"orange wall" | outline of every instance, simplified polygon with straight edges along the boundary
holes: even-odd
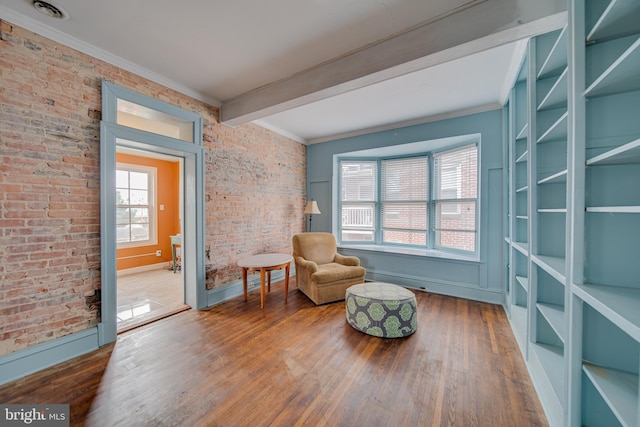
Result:
[[[157,190],[156,217],[158,221],[158,244],[155,245],[121,249],[117,250],[117,270],[126,269],[171,261],[171,253],[170,236],[180,233],[179,204],[179,163],[141,157],[118,153],[115,161],[123,163],[154,167],[157,168]],[[157,249],[162,251],[162,257],[154,256]],[[159,205],[164,205],[164,210],[159,209]],[[154,254],[144,256],[135,256],[142,254]],[[137,257],[123,259],[123,258],[133,256]]]

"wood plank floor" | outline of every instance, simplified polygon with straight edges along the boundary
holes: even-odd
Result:
[[[527,426],[543,426],[547,423],[502,307],[432,294],[418,292],[418,331],[408,338],[387,340],[366,335],[353,329],[346,323],[344,302],[315,306],[295,288],[290,292],[288,302],[284,304],[281,282],[267,296],[264,310],[260,310],[259,292],[252,292],[246,304],[241,297],[204,311],[190,310],[119,335],[117,342],[96,351],[0,387],[0,402],[38,404],[67,403],[71,405],[71,425],[104,426]]]

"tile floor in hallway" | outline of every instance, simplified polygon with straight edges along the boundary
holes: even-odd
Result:
[[[149,271],[118,276],[117,283],[117,299],[118,303],[117,314],[117,327],[119,333],[131,329],[189,308],[184,302],[183,277],[181,270],[175,273],[167,268],[163,268]]]

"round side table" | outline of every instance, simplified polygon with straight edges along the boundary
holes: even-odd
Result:
[[[264,309],[266,276],[268,272],[268,288],[270,292],[271,280],[271,271],[285,269],[285,288],[284,293],[285,301],[287,300],[290,268],[291,261],[294,259],[290,254],[269,253],[256,255],[244,258],[238,261],[238,265],[242,268],[243,287],[244,295],[244,301],[247,302],[247,275],[248,271],[260,271],[261,299],[261,309]]]

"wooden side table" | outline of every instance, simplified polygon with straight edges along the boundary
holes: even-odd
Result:
[[[268,272],[268,289],[270,292],[271,280],[271,271],[285,269],[285,289],[284,291],[285,301],[287,300],[290,268],[291,261],[293,260],[292,256],[287,254],[272,253],[270,254],[263,254],[251,256],[238,261],[238,265],[242,268],[242,272],[244,296],[245,303],[248,297],[247,292],[247,275],[248,271],[260,271],[261,309],[264,309],[266,276]]]

